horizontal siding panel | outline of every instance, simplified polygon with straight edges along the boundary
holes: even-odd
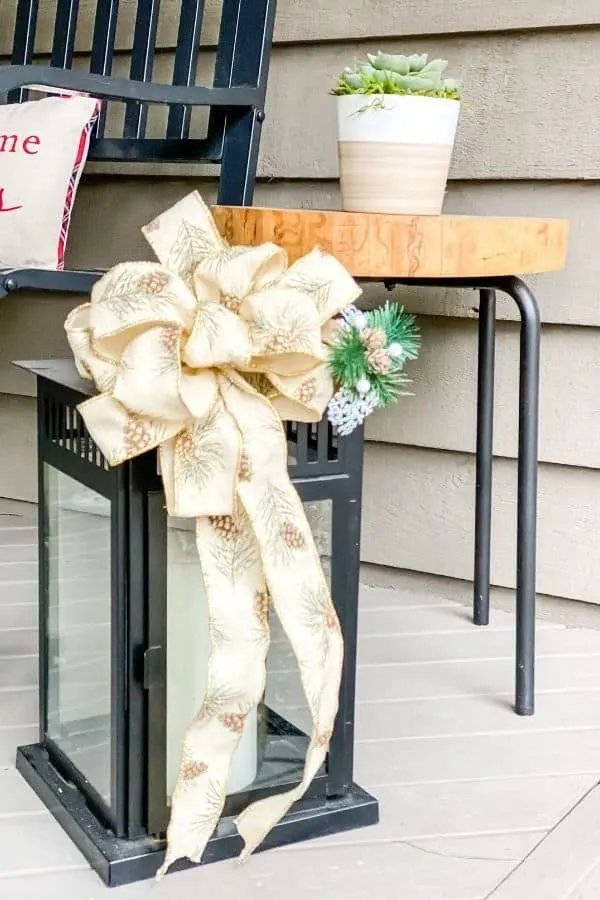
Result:
[[[600,95],[600,68],[588,65],[600,48],[600,28],[578,31],[530,32],[499,35],[485,34],[456,38],[407,39],[402,45],[406,52],[425,50],[451,59],[453,73],[463,82],[465,96],[451,173],[452,179],[588,179],[600,177],[600,119],[590,115]],[[373,43],[346,42],[278,46],[273,53],[263,136],[260,171],[264,177],[322,179],[338,178],[335,100],[329,93],[334,74],[373,47]],[[172,77],[173,53],[161,51],[155,59],[155,81],[168,82]],[[214,53],[203,53],[199,65],[200,81],[210,80]],[[149,135],[164,130],[164,110],[156,110],[149,118]],[[129,68],[127,54],[115,60],[114,74],[127,75]],[[205,132],[202,115],[191,133],[199,136]],[[397,42],[377,41],[383,50],[397,50]],[[78,63],[85,69],[84,57]]]
[[[472,579],[473,518],[475,475],[472,455],[370,443],[366,452],[362,557],[365,562],[468,580]],[[590,470],[542,464],[540,470],[538,588],[541,593],[600,604],[600,558],[597,549],[600,526],[600,474]],[[0,397],[0,427],[3,439],[0,449],[0,495],[31,501],[36,499],[35,424],[33,399]],[[495,585],[512,588],[515,584],[516,463],[499,458],[494,467],[494,537],[492,579]]]
[[[577,32],[529,33],[499,36],[492,34],[463,38],[421,39],[402,42],[407,53],[425,50],[451,60],[452,71],[463,83],[465,97],[451,174],[454,179],[525,179],[592,178],[600,176],[600,120],[589,112],[596,108],[600,94],[600,67],[589,67],[600,46],[600,29]],[[274,54],[266,107],[267,115],[263,140],[262,173],[276,177],[336,178],[338,171],[336,140],[335,99],[327,93],[334,74],[370,49],[368,44],[348,43],[279,48]],[[377,42],[385,50],[396,50],[398,42]]]
[[[402,38],[413,35],[432,35],[527,29],[568,28],[600,24],[600,10],[595,0],[544,0],[544,4],[529,0],[504,0],[500,3],[490,3],[483,0],[464,0],[454,5],[442,0],[431,0],[427,3],[411,0],[395,3],[383,0],[338,0],[316,7],[313,0],[279,0],[274,40],[279,43],[361,39],[365,36]],[[164,49],[176,46],[179,8],[179,0],[162,0],[158,45]],[[90,50],[96,0],[81,0],[77,45],[79,50]],[[46,52],[50,49],[56,0],[41,0],[38,52]],[[130,49],[135,17],[135,2],[122,3],[118,24],[117,47],[122,50]],[[15,0],[5,1],[0,9],[0,54],[10,53],[10,37],[13,28]],[[204,42],[213,44],[217,38],[221,0],[207,0],[206,6]]]
[[[469,580],[473,577],[473,530],[475,475],[473,456],[372,443],[367,446],[365,472],[362,559],[370,563]],[[538,591],[546,594],[600,604],[600,556],[598,552],[598,535],[600,531],[600,474],[589,470],[541,464],[539,476],[539,497]],[[492,580],[494,585],[515,588],[516,462],[497,459],[494,469],[494,494]]]
[[[492,183],[461,182],[451,185],[447,204],[450,212],[500,215],[551,214],[571,219],[572,231],[569,264],[565,271],[529,280],[537,294],[544,322],[600,326],[600,307],[597,301],[596,238],[597,210],[600,204],[600,184],[507,183],[501,187]],[[140,231],[140,226],[192,190],[199,189],[209,202],[215,199],[215,183],[193,179],[104,177],[88,178],[82,185],[75,206],[68,250],[68,265],[81,268],[109,267],[120,261],[133,258],[152,258]],[[32,394],[34,382],[9,364],[14,358],[34,358],[68,353],[62,324],[68,312],[81,298],[71,296],[14,294],[2,301],[2,327],[0,331],[0,392]],[[259,182],[255,197],[256,205],[269,206],[331,208],[339,207],[339,191],[333,182]],[[477,296],[471,291],[400,288],[390,295],[421,316],[427,315],[474,318]],[[390,296],[381,285],[366,285],[364,299],[369,304],[383,301]],[[515,318],[516,308],[511,301],[499,301],[499,318]],[[582,335],[584,341],[596,340]]]
[[[367,436],[372,440],[467,452],[474,449],[477,348],[477,323],[458,319],[449,320],[423,317],[420,321],[423,334],[423,348],[420,358],[407,366],[415,396],[400,400],[398,405],[375,413],[367,422]],[[543,330],[541,372],[540,437],[540,461],[600,469],[600,404],[598,400],[598,385],[600,381],[600,336],[595,329],[548,327]],[[495,436],[494,447],[496,455],[516,457],[517,450],[519,333],[514,325],[503,324],[498,328],[496,362]]]

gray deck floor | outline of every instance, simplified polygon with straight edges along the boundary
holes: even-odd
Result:
[[[170,876],[160,885],[150,882],[117,889],[112,895],[123,900],[176,900],[210,893],[224,900],[260,897],[264,900],[354,898],[421,900],[589,900],[600,897],[600,798],[596,786],[600,772],[600,631],[540,621],[538,644],[538,712],[533,719],[518,719],[510,710],[513,675],[513,617],[497,611],[489,629],[474,629],[464,606],[444,598],[442,590],[431,591],[424,580],[408,576],[397,590],[364,587],[361,594],[356,779],[381,799],[381,824],[377,827],[254,856],[243,868],[229,862]],[[10,900],[92,900],[111,895],[13,769],[15,746],[36,740],[36,530],[26,510],[0,504],[0,897]]]

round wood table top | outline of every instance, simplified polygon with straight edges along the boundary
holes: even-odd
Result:
[[[270,209],[256,207],[214,206],[212,210],[218,229],[230,244],[253,245],[271,241],[281,246],[288,252],[290,263],[307,253],[317,245],[338,258],[354,277],[380,279],[454,279],[491,276],[521,275],[559,270],[565,267],[569,224],[566,220],[516,217],[444,216],[416,216],[312,210]]]

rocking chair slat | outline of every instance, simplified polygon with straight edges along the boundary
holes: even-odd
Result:
[[[173,77],[173,84],[189,86],[195,83],[198,61],[200,37],[205,4],[203,0],[182,0],[181,12],[175,57]],[[187,138],[189,134],[191,111],[190,107],[175,105],[170,108],[167,126],[167,138]]]
[[[39,0],[18,0],[12,56],[12,65],[25,65],[30,64],[33,58],[39,5]],[[23,102],[26,98],[27,92],[21,88],[8,94],[8,103],[14,103]]]
[[[79,0],[58,0],[51,56],[51,66],[58,68],[71,68],[73,59],[77,23],[79,8]]]
[[[98,2],[95,18],[90,65],[90,73],[110,76],[112,69],[119,4],[119,0],[106,0],[105,4]],[[106,104],[102,105],[95,132],[96,137],[102,137],[104,133],[106,117]]]
[[[156,40],[160,7],[160,0],[138,0],[137,12],[134,32],[130,72],[131,81],[148,82],[152,80]],[[129,139],[139,139],[145,136],[148,109],[147,105],[139,103],[129,103],[126,108],[124,128],[124,138]]]

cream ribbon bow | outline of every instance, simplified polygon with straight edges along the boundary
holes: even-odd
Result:
[[[209,609],[212,647],[205,702],[186,732],[167,836],[167,853],[159,877],[181,856],[198,862],[222,812],[231,762],[249,713],[262,700],[265,684],[265,660],[269,642],[268,607],[270,599],[295,652],[314,723],[302,782],[293,790],[258,801],[246,809],[235,823],[245,843],[242,859],[248,856],[305,790],[325,760],[337,710],[343,653],[342,634],[303,508],[287,474],[287,446],[281,418],[310,422],[321,418],[334,389],[326,364],[326,339],[331,317],[356,299],[361,289],[334,258],[316,249],[288,269],[286,252],[271,243],[252,248],[229,246],[219,235],[209,210],[198,194],[193,192],[142,230],[161,263],[130,262],[117,265],[94,285],[90,303],[76,308],[64,324],[80,375],[93,380],[101,393],[79,406],[87,428],[112,466],[157,447],[169,515],[196,518],[196,537]]]

